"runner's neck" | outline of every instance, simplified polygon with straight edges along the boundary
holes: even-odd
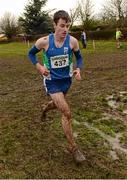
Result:
[[[54,33],[54,42],[57,48],[58,46],[58,48],[62,47],[66,38],[67,37],[63,38],[60,38],[62,37],[56,36]]]

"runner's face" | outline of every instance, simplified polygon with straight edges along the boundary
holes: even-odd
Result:
[[[56,23],[58,24],[54,24],[55,34],[56,32],[57,36],[59,36],[61,38],[65,38],[69,30],[70,24],[70,22],[66,22],[66,21],[62,19],[58,19],[60,20]]]

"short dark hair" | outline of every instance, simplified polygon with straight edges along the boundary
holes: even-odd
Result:
[[[62,10],[60,10],[54,13],[53,21],[55,22],[56,25],[60,18],[61,19],[62,19],[66,21],[67,22],[71,22],[71,19],[69,15],[66,11]]]

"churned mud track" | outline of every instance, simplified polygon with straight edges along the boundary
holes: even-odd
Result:
[[[67,96],[67,99],[71,107],[74,126],[74,135],[77,140],[86,154],[91,164],[85,163],[85,165],[80,167],[75,166],[71,157],[65,154],[63,150],[66,146],[66,140],[61,127],[60,118],[60,114],[55,111],[50,112],[51,122],[42,123],[40,118],[42,112],[42,108],[49,99],[46,95],[44,88],[42,84],[42,80],[35,68],[27,59],[21,57],[17,58],[0,58],[0,112],[1,134],[1,156],[0,165],[2,172],[2,178],[41,178],[103,178],[127,178],[126,163],[127,142],[126,125],[127,93],[127,53],[126,51],[109,54],[88,54],[84,55],[85,62],[82,71],[82,81],[76,81],[73,77],[73,84]],[[122,96],[120,94],[124,92]]]

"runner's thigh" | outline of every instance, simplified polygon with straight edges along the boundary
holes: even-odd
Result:
[[[66,111],[66,112],[69,111],[70,111],[70,109],[65,99],[65,97],[63,93],[61,92],[57,92],[59,93],[50,94],[51,97],[57,108],[63,113]]]

